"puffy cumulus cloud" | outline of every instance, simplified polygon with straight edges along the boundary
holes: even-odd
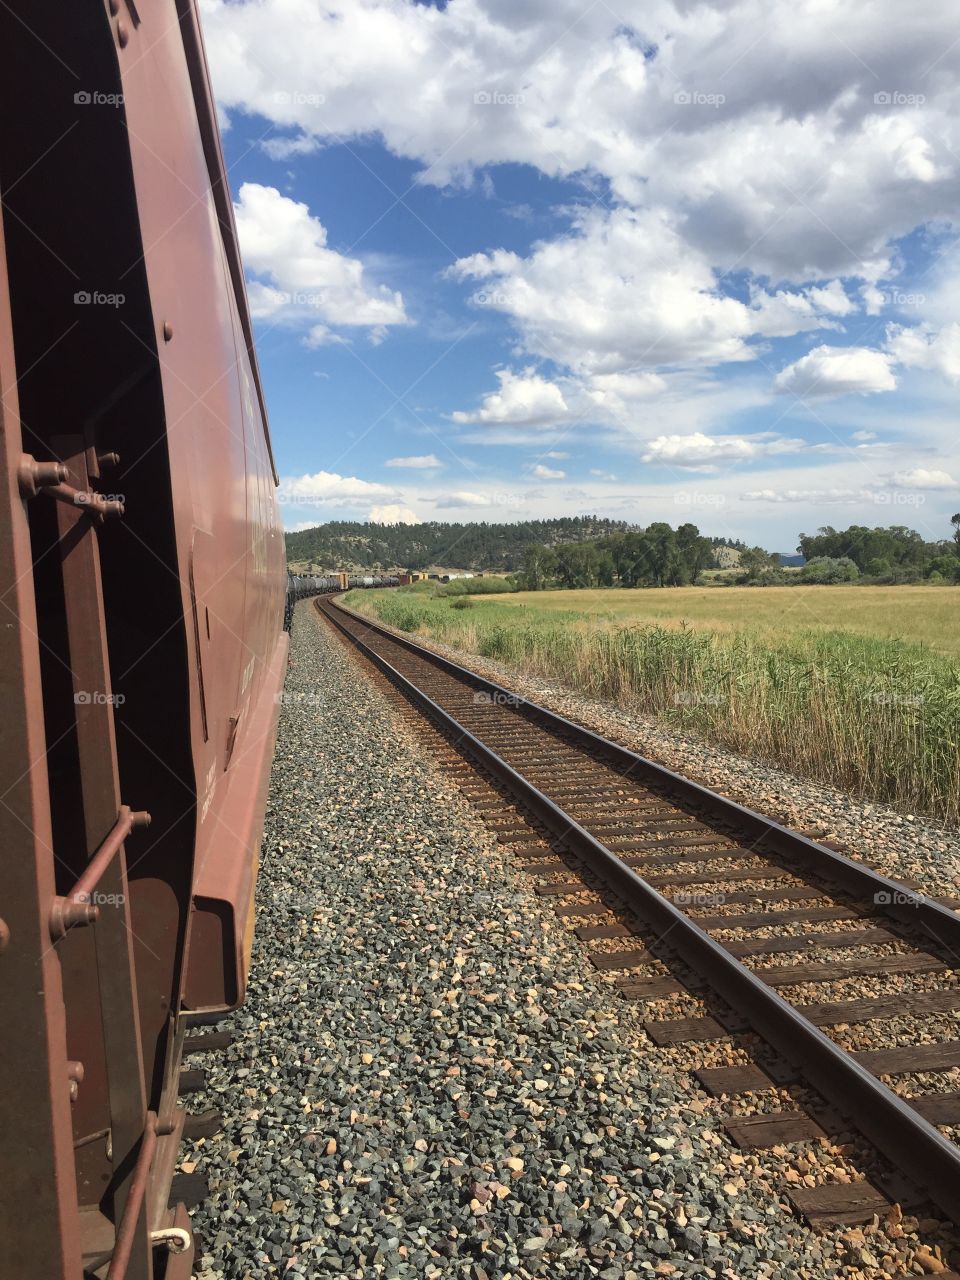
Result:
[[[938,469],[915,468],[894,473],[891,481],[900,488],[915,490],[930,490],[953,489],[958,488],[958,483],[948,472]]]
[[[460,491],[453,492],[435,500],[434,504],[438,509],[467,508],[484,508],[493,505],[491,499],[482,494],[470,491]]]
[[[717,470],[719,465],[753,461],[778,455],[799,453],[810,448],[805,441],[762,433],[752,436],[712,437],[700,432],[684,435],[661,435],[649,442],[642,456],[644,462],[665,464],[677,468],[711,472]]]
[[[361,261],[342,255],[327,247],[327,233],[321,222],[311,215],[307,205],[284,196],[273,187],[244,182],[234,207],[241,249],[247,271],[257,278],[247,284],[253,316],[309,326],[305,343],[312,348],[344,340],[329,326],[368,327],[374,340],[381,338],[386,326],[404,324],[407,320],[401,294],[369,281]]]
[[[418,524],[420,520],[416,513],[409,508],[399,503],[375,505],[369,510],[368,517],[369,522],[391,525],[396,524]]]
[[[376,496],[392,496],[394,491],[387,486],[355,477],[347,477],[322,470],[313,474],[305,474],[298,477],[282,477],[278,491],[278,501],[283,505],[318,505],[345,506],[368,500]]]
[[[611,212],[592,210],[579,216],[572,232],[553,241],[538,243],[527,258],[499,250],[458,260],[448,273],[457,279],[486,281],[473,295],[474,304],[506,314],[517,327],[525,350],[589,376],[617,374],[629,379],[632,395],[652,393],[660,388],[648,372],[661,366],[721,363],[755,358],[748,341],[754,337],[782,337],[834,323],[854,307],[837,281],[800,291],[781,290],[773,295],[755,287],[748,303],[722,292],[709,259],[685,240],[676,218],[665,210],[618,209]],[[628,383],[606,388],[602,382],[592,388],[596,397],[622,397]]]
[[[543,480],[555,480],[564,479],[566,475],[565,471],[548,467],[546,465],[537,463],[530,468],[531,473],[535,478]]]
[[[953,322],[938,330],[926,325],[912,327],[892,326],[888,329],[886,348],[894,360],[907,367],[933,370],[953,382],[960,381],[960,323]]]
[[[385,465],[390,468],[422,470],[439,469],[443,465],[436,455],[432,454],[396,457],[386,460]]]
[[[780,371],[773,380],[776,392],[795,395],[802,398],[832,396],[854,393],[865,394],[894,390],[898,384],[891,368],[891,356],[883,352],[863,347],[854,346],[842,348],[822,345]]]
[[[559,421],[568,416],[568,407],[559,387],[528,368],[517,374],[507,369],[496,371],[501,390],[485,395],[480,408],[472,412],[458,411],[452,414],[452,420],[460,424],[470,423],[543,425]]]
[[[659,0],[624,0],[614,7],[565,0],[516,6],[501,0],[459,0],[443,7],[406,0],[202,0],[205,34],[220,108],[260,113],[286,133],[269,144],[284,160],[323,140],[379,135],[394,153],[422,163],[421,180],[441,185],[468,182],[476,167],[507,162],[529,164],[552,176],[600,175],[621,202],[667,205],[684,210],[689,238],[724,268],[741,265],[775,279],[814,280],[854,274],[874,284],[890,241],[930,216],[951,217],[956,206],[960,129],[952,100],[960,62],[951,8],[937,0],[853,0],[846,4],[771,0],[759,10],[756,0]]]

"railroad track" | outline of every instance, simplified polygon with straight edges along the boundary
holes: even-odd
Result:
[[[960,1039],[944,1038],[940,1020],[960,1011],[955,957],[960,956],[960,901],[925,897],[913,883],[900,882],[562,718],[322,597],[315,605],[473,763],[497,788],[466,782],[465,787],[494,817],[513,801],[521,814],[501,817],[497,834],[584,942],[600,944],[590,957],[599,969],[624,971],[618,986],[629,999],[659,1002],[690,992],[707,1001],[710,1016],[655,1018],[644,1025],[656,1044],[703,1043],[751,1029],[776,1052],[771,1063],[697,1069],[701,1085],[714,1097],[757,1095],[796,1084],[812,1087],[827,1106],[792,1110],[755,1108],[724,1123],[741,1147],[763,1148],[856,1129],[903,1175],[903,1182],[834,1184],[789,1192],[795,1205],[812,1223],[853,1223],[885,1211],[894,1200],[916,1204],[930,1201],[960,1224],[960,1148],[940,1129],[960,1128],[960,1091],[947,1090],[943,1074],[928,1075],[913,1097],[902,1080],[917,1073],[945,1073],[960,1065]],[[790,1002],[781,992],[858,978],[895,976],[920,982],[919,989],[857,999]],[[847,1051],[836,1037],[865,1024],[878,1028],[905,1015],[933,1025],[908,1043]]]

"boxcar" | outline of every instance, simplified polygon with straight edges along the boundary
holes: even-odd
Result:
[[[282,621],[286,577],[273,461],[234,224],[194,0],[35,2],[0,6],[3,130],[0,136],[0,414],[2,418],[0,529],[0,760],[3,796],[0,819],[0,1272],[9,1277],[185,1280],[193,1269],[189,1217],[167,1198],[186,1113],[177,1096],[181,1054],[192,1024],[213,1020],[243,999],[250,952],[256,865],[286,650]]]

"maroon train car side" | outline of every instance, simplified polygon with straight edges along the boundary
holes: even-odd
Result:
[[[184,1280],[192,1274],[193,1244],[185,1206],[167,1207],[179,1143],[189,1118],[178,1094],[181,1060],[196,1027],[235,1007],[244,997],[253,926],[253,892],[287,648],[282,627],[286,576],[272,455],[232,212],[195,0],[37,0],[0,6],[3,121],[0,143],[0,468],[0,620],[0,1274],[42,1280]]]

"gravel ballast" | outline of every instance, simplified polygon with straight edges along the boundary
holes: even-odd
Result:
[[[583,950],[543,904],[346,647],[320,622],[309,601],[297,607],[258,889],[258,923],[247,1002],[228,1022],[237,1039],[225,1053],[195,1060],[209,1071],[210,1089],[192,1107],[217,1106],[225,1113],[225,1133],[191,1145],[181,1167],[207,1174],[212,1197],[193,1214],[200,1242],[195,1273],[204,1280],[269,1277],[467,1277],[474,1280],[561,1276],[622,1280],[651,1275],[784,1278],[918,1274],[916,1222],[880,1230],[814,1233],[790,1216],[779,1193],[786,1180],[849,1180],[843,1157],[825,1143],[759,1154],[736,1152],[720,1125],[721,1107],[699,1091],[686,1068],[715,1057],[705,1045],[656,1050],[642,1030],[644,1010],[618,999],[612,976],[595,973]],[[732,1047],[714,1060],[740,1060]]]

